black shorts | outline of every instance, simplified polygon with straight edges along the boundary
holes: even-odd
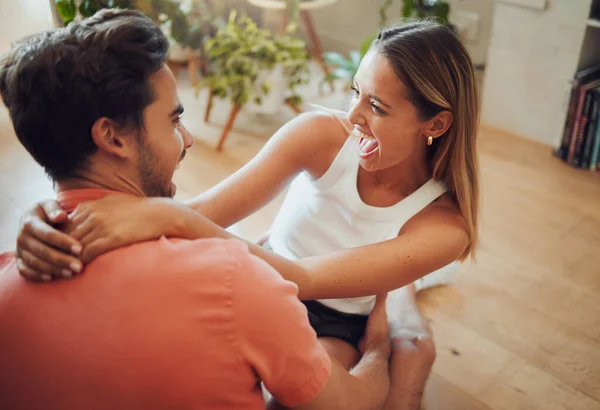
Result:
[[[308,316],[310,324],[317,334],[318,337],[330,337],[342,340],[350,344],[358,350],[358,345],[365,332],[368,316],[362,315],[344,313],[328,307],[317,301],[313,300],[302,301],[308,310]]]
[[[301,301],[307,307],[309,321],[311,326],[315,331],[318,337],[330,337],[342,340],[350,344],[358,350],[358,344],[364,335],[368,318],[366,315],[361,315],[344,313],[328,307],[317,301],[313,300]],[[273,251],[268,240],[261,245],[266,249]]]

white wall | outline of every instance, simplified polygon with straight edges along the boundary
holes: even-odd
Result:
[[[51,15],[49,5],[49,0],[0,0],[0,54],[8,51],[11,43],[27,35],[35,33],[51,27]]]
[[[591,0],[548,0],[548,10],[541,11],[500,2],[496,2],[483,93],[483,121],[509,131],[553,146],[562,130],[564,118],[563,109],[565,102],[567,84],[576,70],[590,8]]]
[[[486,63],[493,19],[494,4],[494,0],[449,0],[451,7],[451,21],[452,19],[452,14],[463,11],[466,12],[477,13],[479,16],[479,28],[478,26],[479,35],[477,41],[465,41],[465,44],[475,64],[482,64]]]
[[[345,52],[357,48],[367,36],[378,30],[379,18],[379,8],[384,0],[339,0],[337,3],[312,12],[316,28],[325,50],[331,50]],[[480,14],[479,31],[479,38],[473,42],[465,42],[468,49],[475,63],[485,63],[493,13],[493,0],[449,0],[451,7],[451,15],[461,11],[474,12]],[[281,12],[263,12],[263,20],[266,26],[272,29],[277,29],[280,25]],[[395,0],[387,13],[391,23],[400,19],[402,0]]]

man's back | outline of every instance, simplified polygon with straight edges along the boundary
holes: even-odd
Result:
[[[264,408],[259,383],[262,379],[278,399],[291,405],[298,405],[310,400],[321,390],[329,374],[329,361],[310,328],[300,304],[293,300],[297,291],[296,286],[283,280],[263,262],[250,255],[243,243],[220,240],[183,241],[162,239],[112,251],[98,258],[88,266],[82,276],[69,280],[46,284],[31,283],[18,276],[13,257],[0,271],[0,364],[1,371],[0,400],[3,409],[59,408],[63,409],[168,408],[255,409]]]

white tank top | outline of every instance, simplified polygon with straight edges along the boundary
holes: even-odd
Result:
[[[357,187],[357,181],[359,166],[359,158],[356,152],[358,138],[351,133],[327,171],[319,179],[312,179],[308,172],[303,172],[294,179],[280,210],[272,226],[269,243],[275,253],[292,260],[308,257],[333,253],[348,248],[363,246],[396,238],[404,224],[415,215],[448,190],[442,183],[431,179],[413,193],[393,206],[383,208],[366,205],[360,197]],[[325,305],[342,312],[368,315],[373,308],[375,295],[355,298],[318,300]],[[345,129],[350,132],[347,125],[342,123]]]

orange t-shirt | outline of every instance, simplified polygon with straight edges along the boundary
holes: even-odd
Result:
[[[82,276],[48,283],[32,283],[19,276],[13,255],[0,255],[0,409],[245,409],[264,409],[260,381],[284,405],[294,407],[310,401],[322,390],[330,374],[331,363],[308,322],[306,310],[297,298],[297,287],[283,278],[265,262],[251,255],[242,242],[216,239],[188,240],[162,238],[112,251],[99,257],[86,267]],[[67,211],[73,210],[77,203],[109,195],[110,191],[80,190],[62,193],[58,199]]]

